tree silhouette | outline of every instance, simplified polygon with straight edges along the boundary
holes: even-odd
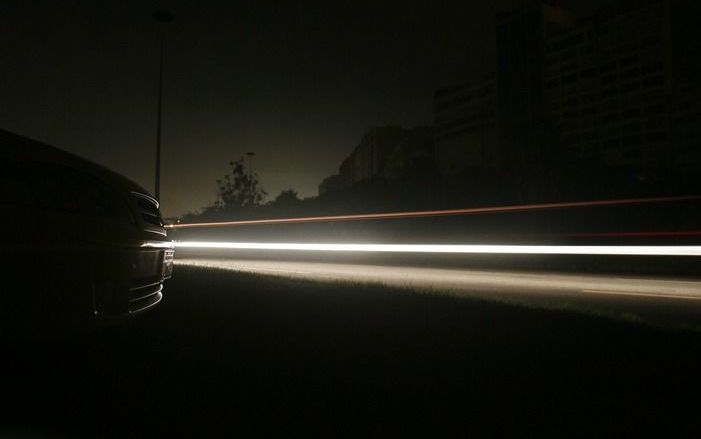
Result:
[[[240,158],[229,163],[231,170],[229,174],[225,175],[223,180],[217,180],[217,190],[218,200],[215,205],[220,210],[230,212],[238,211],[254,207],[259,206],[268,193],[260,186],[257,175],[245,166],[244,157]]]

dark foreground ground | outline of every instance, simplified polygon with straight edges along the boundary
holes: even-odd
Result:
[[[161,308],[121,326],[83,337],[35,343],[4,343],[2,361],[3,392],[1,435],[160,437],[187,436],[239,436],[288,435],[361,436],[387,434],[391,437],[485,435],[539,436],[552,435],[563,437],[657,432],[665,437],[698,436],[701,419],[698,414],[701,392],[701,334],[688,332],[669,332],[634,324],[569,313],[534,310],[472,300],[416,294],[376,287],[292,281],[179,266]]]

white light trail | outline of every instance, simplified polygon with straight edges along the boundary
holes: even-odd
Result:
[[[638,256],[701,256],[701,246],[582,246],[560,245],[502,245],[468,244],[464,245],[434,244],[362,244],[340,243],[291,243],[247,242],[226,242],[176,241],[172,244],[177,248],[207,249],[257,250],[282,251],[345,252],[380,252],[403,253],[433,253],[456,254],[499,254],[512,255],[519,254],[542,255],[605,255]]]

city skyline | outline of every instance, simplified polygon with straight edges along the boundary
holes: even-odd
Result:
[[[319,182],[335,170],[339,161],[355,147],[359,135],[369,126],[392,124],[407,126],[432,125],[434,88],[489,71],[494,54],[489,42],[493,37],[493,15],[499,10],[518,6],[521,1],[503,1],[498,4],[463,6],[395,8],[390,2],[373,9],[375,20],[367,20],[362,6],[339,8],[326,5],[312,15],[292,6],[235,8],[212,3],[216,13],[189,6],[184,2],[158,2],[158,9],[171,9],[177,14],[166,40],[163,137],[163,207],[168,216],[200,208],[214,199],[215,180],[225,173],[229,161],[252,150],[257,152],[256,170],[271,196],[291,186],[305,196],[315,196]],[[152,8],[107,2],[97,5],[90,3],[32,5],[8,2],[1,9],[12,24],[0,50],[13,63],[4,70],[1,92],[7,103],[0,112],[1,127],[57,146],[122,172],[147,188],[152,189],[158,34],[151,20]],[[42,23],[41,32],[30,32],[36,22]]]
[[[478,80],[464,81],[435,90],[435,145],[412,166],[416,172],[438,177],[442,185],[462,185],[462,193],[472,192],[476,183],[486,193],[495,185],[518,186],[522,198],[531,201],[565,197],[613,197],[615,188],[646,192],[644,181],[655,181],[671,190],[690,191],[697,185],[691,183],[701,168],[701,134],[695,125],[701,110],[699,94],[699,47],[687,36],[693,33],[694,22],[686,18],[698,15],[693,2],[675,1],[620,1],[603,7],[590,16],[578,16],[566,9],[540,2],[500,14],[496,25],[498,62],[494,71]],[[322,181],[320,193],[330,192],[375,179],[398,180],[386,171],[395,164],[400,140],[410,134],[405,127],[371,127],[353,152],[341,163],[338,174]],[[437,181],[427,178],[424,184],[436,186]]]

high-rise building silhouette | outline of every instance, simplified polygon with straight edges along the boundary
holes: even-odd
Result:
[[[497,107],[496,82],[494,75],[491,75],[479,82],[467,83],[441,88],[435,92],[435,160],[439,172],[449,178],[458,174],[468,168],[496,168],[499,162],[499,141],[496,126]]]
[[[479,99],[463,97],[478,90],[491,90],[485,83],[442,88],[436,92],[436,150],[440,170],[448,173],[489,163],[509,173],[523,175],[526,186],[547,187],[553,174],[569,172],[573,169],[591,167],[625,168],[641,178],[651,175],[701,171],[701,49],[697,19],[701,14],[700,2],[688,0],[617,0],[609,2],[592,16],[580,19],[562,8],[544,3],[533,3],[498,16],[496,28],[497,46],[496,79],[492,90]],[[496,126],[499,148],[498,160],[488,161],[474,152],[477,142],[469,136],[456,137],[453,146],[445,138],[454,126],[461,130],[467,120],[474,120],[471,131],[488,133]],[[496,117],[480,117],[479,102],[496,100]]]
[[[520,169],[540,164],[549,151],[551,124],[545,109],[543,89],[544,67],[546,39],[557,33],[575,26],[576,21],[574,16],[562,8],[542,3],[534,3],[497,17],[496,33],[497,45],[497,60],[496,73],[498,88],[498,125],[500,141],[501,166],[506,169]]]

